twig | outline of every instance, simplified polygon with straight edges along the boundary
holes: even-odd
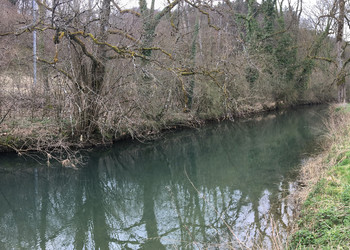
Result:
[[[8,110],[5,115],[1,118],[0,124],[2,124],[5,119],[10,112],[13,106],[13,104]]]

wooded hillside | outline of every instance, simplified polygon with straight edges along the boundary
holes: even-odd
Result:
[[[33,149],[67,149],[70,142],[81,143],[94,143],[108,142],[126,135],[140,138],[155,134],[162,129],[185,125],[190,126],[207,119],[231,119],[253,113],[296,104],[319,103],[337,100],[337,85],[340,101],[346,101],[345,86],[349,56],[346,39],[348,1],[323,1],[311,11],[303,9],[303,1],[264,0],[259,2],[254,0],[217,1],[179,0],[169,1],[163,9],[155,9],[155,1],[139,0],[139,5],[132,9],[123,9],[120,2],[112,0],[65,1],[57,0],[35,1],[37,7],[34,12],[31,0],[0,0],[0,82],[2,90],[0,94],[0,144],[18,151]],[[37,60],[37,82],[33,78],[33,36],[36,32]]]

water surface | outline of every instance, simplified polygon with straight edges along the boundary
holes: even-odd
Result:
[[[292,208],[283,198],[295,189],[296,169],[302,160],[317,149],[316,140],[322,132],[322,120],[325,107],[317,106],[270,114],[243,121],[207,125],[203,128],[179,131],[162,136],[159,140],[145,143],[135,142],[121,142],[110,148],[91,152],[88,164],[78,171],[56,167],[47,168],[29,160],[19,159],[13,155],[0,155],[0,249],[148,249],[199,249],[204,247],[226,249],[232,247],[250,247],[255,243],[263,241],[269,246],[270,237],[276,229],[283,233],[287,228],[292,216]],[[272,227],[270,217],[274,219],[276,225]]]

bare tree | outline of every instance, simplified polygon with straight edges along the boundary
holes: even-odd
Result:
[[[337,79],[336,81],[338,89],[338,103],[342,103],[346,102],[346,87],[345,89],[346,76],[344,70],[344,60],[343,62],[344,50],[343,39],[344,33],[345,11],[345,0],[338,0],[338,4],[339,14],[337,20],[337,24],[338,28],[337,29],[336,40],[337,54],[336,58],[337,66]]]

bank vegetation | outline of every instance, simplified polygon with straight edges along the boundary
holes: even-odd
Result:
[[[290,238],[289,247],[292,249],[303,249],[307,248],[318,249],[348,249],[350,241],[350,132],[350,105],[339,105],[331,107],[330,117],[327,123],[327,129],[328,133],[324,141],[324,153],[313,158],[310,158],[308,162],[302,166],[300,183],[304,187],[293,195],[298,205],[298,215],[295,221],[295,225],[294,232]]]
[[[15,151],[20,154],[36,151],[41,151],[47,160],[56,157],[61,160],[75,154],[73,149],[88,145],[107,144],[124,137],[143,139],[153,137],[164,129],[172,129],[183,126],[197,126],[208,120],[232,119],[254,113],[301,104],[321,103],[333,101],[345,101],[347,69],[350,56],[344,36],[348,3],[344,1],[321,1],[309,15],[302,1],[265,0],[259,2],[254,0],[216,1],[178,0],[168,1],[163,7],[156,7],[156,1],[139,0],[137,6],[126,10],[121,2],[110,0],[69,1],[51,0],[35,1],[34,7],[29,0],[0,0],[0,6],[0,145],[1,151]],[[32,43],[35,35],[37,43]]]

